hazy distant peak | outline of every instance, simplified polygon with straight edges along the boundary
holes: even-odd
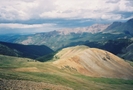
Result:
[[[86,27],[70,28],[67,28],[59,30],[58,30],[61,35],[66,35],[72,33],[85,33],[83,32],[92,33],[98,33],[103,31],[111,24],[93,24],[93,25]]]
[[[133,18],[132,18],[127,21],[128,22],[133,22]]]

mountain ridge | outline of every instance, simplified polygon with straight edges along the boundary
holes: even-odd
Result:
[[[125,33],[133,36],[133,18],[131,19],[130,19],[127,21],[123,23],[121,22],[114,22],[103,31],[105,32],[108,33],[106,32],[114,33],[118,32],[121,33]]]
[[[69,28],[58,30],[56,30],[60,33],[58,34],[65,35],[72,33],[85,33],[83,32],[89,33],[93,33],[91,34],[98,33],[104,31],[104,29],[105,29],[111,24],[94,24],[92,25],[87,27],[75,28],[71,29]]]
[[[116,78],[133,79],[133,67],[131,66],[122,59],[107,51],[102,50],[94,48],[90,48],[86,46],[78,46],[74,47],[69,47],[62,50],[55,55],[54,58],[56,61],[53,62],[54,65],[61,69],[68,69],[72,71],[76,71],[84,75],[86,75],[94,77],[101,77]]]

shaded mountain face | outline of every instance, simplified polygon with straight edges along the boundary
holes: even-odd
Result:
[[[122,52],[119,56],[125,59],[133,61],[133,43],[129,45],[124,49],[123,50],[123,54]]]
[[[0,54],[4,55],[15,56],[21,56],[21,52],[18,51],[10,48],[7,46],[0,43]]]
[[[53,52],[54,51],[49,48],[49,47],[42,45],[38,46],[34,45],[25,45],[17,44],[2,42],[0,42],[0,54],[12,56],[29,57],[27,58],[37,58],[41,56],[49,54]]]
[[[102,50],[94,48],[90,48],[86,46],[77,46],[75,47],[71,47],[63,49],[54,56],[54,59],[57,60],[53,62],[54,65],[61,69],[67,69],[71,71],[77,71],[79,73],[90,76],[95,77],[101,77],[116,78],[133,79],[133,67],[122,59],[109,52]]]
[[[114,40],[107,40],[106,42],[102,41],[104,42],[87,42],[83,45],[86,45],[92,47],[98,48],[101,49],[106,50],[116,55],[117,55],[123,52],[123,48],[124,49],[129,45],[132,43],[133,43],[133,41],[129,39],[118,39]]]
[[[133,36],[133,19],[132,19],[128,20],[128,21],[124,23],[120,22],[115,22],[113,23],[104,30],[104,32],[109,33],[123,33],[128,34]]]

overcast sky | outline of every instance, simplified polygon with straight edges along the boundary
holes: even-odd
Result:
[[[109,23],[115,21],[120,21],[127,20],[133,18],[133,0],[0,0],[0,33],[19,32],[23,33],[28,32],[43,32],[47,31],[60,29],[62,28],[81,27],[88,26],[95,23]]]

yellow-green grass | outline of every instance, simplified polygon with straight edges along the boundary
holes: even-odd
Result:
[[[76,72],[71,72],[69,69],[63,70],[57,68],[52,65],[52,61],[44,62],[44,63],[33,60],[26,58],[22,58],[12,57],[0,55],[0,78],[7,79],[24,80],[40,82],[50,83],[53,84],[67,86],[72,88],[75,90],[132,90],[133,88],[133,80],[114,79],[112,78],[96,78],[82,75]],[[30,71],[29,71],[22,68],[31,68],[36,69],[35,71],[31,69]]]
[[[131,61],[127,60],[128,64],[129,62],[132,67],[133,65],[133,61]]]

